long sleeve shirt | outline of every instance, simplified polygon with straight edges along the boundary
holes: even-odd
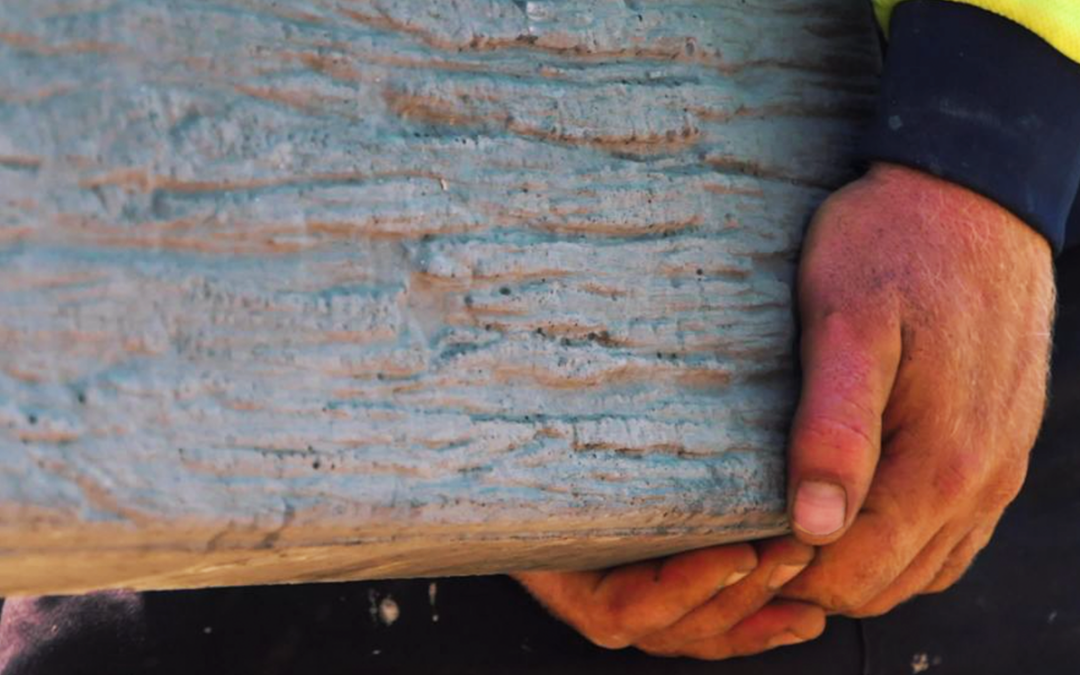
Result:
[[[865,139],[861,155],[867,160],[885,160],[918,168],[968,187],[998,202],[1045,236],[1057,252],[1080,241],[1080,0],[873,0],[879,23],[889,38],[878,113]]]

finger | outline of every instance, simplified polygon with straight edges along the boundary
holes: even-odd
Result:
[[[938,593],[949,588],[963,577],[970,568],[979,552],[984,549],[991,539],[994,531],[994,526],[975,529],[963,539],[950,554],[936,575],[922,592],[927,594]]]
[[[592,570],[572,572],[521,572],[511,575],[523,585],[536,600],[558,618],[572,626],[582,635],[598,646],[613,648],[625,647],[613,641],[605,642],[600,630],[605,628],[607,621],[602,615],[604,610],[596,601],[596,590],[604,576],[615,570]],[[654,565],[659,568],[660,562],[655,560]]]
[[[972,530],[967,526],[951,525],[938,531],[898,577],[880,593],[866,604],[844,613],[848,616],[859,618],[877,616],[885,613],[922,592],[938,574],[956,547]]]
[[[799,406],[793,424],[789,447],[789,509],[795,533],[802,540],[815,546],[838,540],[851,524],[863,503],[871,484],[880,453],[882,418],[896,374],[900,352],[900,333],[897,323],[878,317],[848,318],[838,313],[819,316],[803,302],[803,321],[804,331],[801,344],[803,383]]]
[[[748,577],[720,591],[707,602],[698,607],[667,628],[648,635],[635,642],[635,646],[651,653],[669,653],[687,643],[701,640],[727,631],[744,619],[754,614],[773,598],[777,590],[807,567],[815,553],[813,548],[790,536],[758,542],[759,565]]]
[[[626,566],[616,570],[603,578],[597,588],[597,603],[605,609],[614,629],[616,641],[628,644],[638,637],[664,629],[710,599],[720,590],[745,578],[758,564],[757,553],[749,543],[714,547],[673,556],[663,561],[658,570],[653,572],[648,564]]]
[[[770,603],[753,615],[738,624],[729,631],[697,642],[685,645],[674,654],[669,654],[709,660],[714,660],[754,654],[778,647],[796,644],[817,638],[824,631],[826,620],[825,613],[820,607],[804,603],[778,600]]]
[[[555,573],[523,573],[517,577],[541,602],[596,644],[610,648],[623,648],[643,635],[666,628],[709,599],[721,589],[742,579],[757,565],[757,554],[749,543],[712,547],[673,556],[660,561],[652,561],[619,567],[603,572]]]
[[[939,478],[944,471],[952,475],[958,471],[949,451],[934,446],[934,440],[942,435],[930,427],[909,427],[892,435],[882,458],[862,511],[840,541],[823,546],[808,569],[784,589],[783,596],[819,605],[832,612],[849,613],[862,608],[887,590],[912,565],[916,558],[947,523],[955,521],[967,500],[948,498],[959,494],[959,484],[969,482],[956,477],[944,482]]]

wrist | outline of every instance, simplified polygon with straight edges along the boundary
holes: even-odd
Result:
[[[957,255],[969,254],[988,261],[1003,256],[1018,264],[1027,261],[1052,269],[1053,252],[1049,241],[1014,213],[994,200],[963,185],[915,168],[889,162],[873,162],[864,178],[874,193],[872,200],[881,212],[889,215],[893,227],[906,229],[911,236],[931,245],[949,246]]]

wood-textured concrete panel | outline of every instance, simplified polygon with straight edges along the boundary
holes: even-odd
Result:
[[[875,91],[876,47],[866,3],[835,0],[526,1],[498,0],[0,0],[0,593],[63,592],[110,586],[158,588],[595,566],[785,530],[782,455],[795,393],[792,279],[802,230],[815,204],[851,174],[850,152]]]

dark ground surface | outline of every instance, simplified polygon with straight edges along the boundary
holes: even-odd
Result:
[[[0,674],[45,675],[145,673],[306,675],[369,674],[488,675],[507,673],[671,674],[872,675],[928,673],[1046,675],[1080,673],[1080,355],[1080,251],[1061,261],[1060,299],[1051,408],[1032,460],[1027,486],[1002,522],[993,541],[967,576],[947,593],[916,599],[884,617],[861,621],[833,618],[820,640],[755,657],[716,663],[651,658],[632,650],[612,652],[597,649],[551,618],[506,577],[371,582],[40,599],[20,616],[9,602],[0,627]],[[399,619],[387,627],[373,609],[388,596],[399,606]],[[431,582],[437,588],[433,605],[429,594]]]

